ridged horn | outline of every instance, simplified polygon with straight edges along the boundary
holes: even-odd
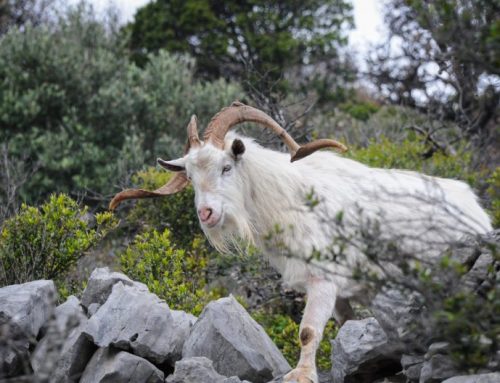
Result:
[[[153,191],[150,191],[142,189],[128,189],[116,194],[109,204],[109,209],[114,210],[122,201],[130,199],[135,199],[154,198],[161,197],[179,192],[189,185],[189,181],[185,173],[186,172],[179,172],[174,174],[172,178],[163,186]],[[187,134],[188,138],[184,153],[187,154],[191,148],[196,148],[201,146],[201,142],[198,135],[197,122],[197,117],[193,114],[187,127]]]
[[[295,161],[305,157],[322,148],[334,148],[342,152],[347,150],[346,146],[337,141],[329,139],[320,139],[301,146],[273,119],[265,113],[255,108],[236,101],[229,106],[223,109],[212,118],[204,134],[204,138],[205,142],[209,142],[216,147],[220,149],[224,149],[224,139],[227,133],[230,129],[238,124],[245,122],[255,122],[271,130],[285,143],[291,155],[291,162]]]

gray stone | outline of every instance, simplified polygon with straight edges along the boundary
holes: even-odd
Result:
[[[226,376],[236,375],[241,379],[246,379],[255,383],[266,382],[286,372],[291,369],[287,362],[259,324],[254,321],[246,311],[232,296],[231,296],[211,302],[206,306],[193,328],[184,346],[183,357],[189,357],[204,356],[214,361],[214,368],[220,374]]]
[[[88,306],[87,311],[88,317],[90,317],[95,314],[100,307],[101,305],[97,303],[92,303]]]
[[[332,374],[334,383],[349,382],[372,382],[378,378],[391,375],[401,370],[401,366],[399,362],[400,357],[397,346],[390,341],[376,319],[372,317],[361,320],[351,320],[346,322],[341,328],[336,337],[332,342]]]
[[[132,286],[136,286],[139,290],[148,291],[147,286],[141,283],[133,281],[124,274],[110,271],[108,267],[98,268],[94,269],[87,283],[87,285],[82,295],[81,302],[88,310],[90,305],[94,303],[101,305],[105,302],[111,293],[113,287],[116,283],[121,282],[125,285]]]
[[[426,359],[423,364],[421,370],[419,382],[422,383],[437,383],[442,381],[457,374],[458,372],[449,356],[441,354],[436,353],[429,356],[426,355]]]
[[[177,328],[171,312],[167,304],[155,295],[135,286],[127,286],[119,282],[113,286],[111,295],[93,316],[89,320],[85,332],[95,344],[101,347],[113,346],[120,349],[131,350],[135,354],[158,364],[167,362],[173,366],[174,362],[180,359],[182,347],[185,339],[178,333],[187,334],[186,326]]]
[[[332,376],[330,372],[328,372],[318,371],[318,383],[332,383]],[[276,378],[269,382],[267,383],[283,383],[283,379],[285,375],[283,375],[281,376]]]
[[[56,292],[53,282],[48,280],[40,280],[22,284],[12,285],[0,288],[0,378],[6,378],[25,374],[30,372],[29,350],[30,344],[35,344],[41,328],[52,314],[55,306]]]
[[[421,369],[424,361],[424,357],[420,355],[414,356],[416,355],[402,355],[401,360],[401,365],[403,369],[403,373],[409,381],[419,381]]]
[[[204,357],[189,357],[176,362],[175,367],[175,371],[173,375],[169,376],[166,380],[167,383],[197,383],[201,382],[206,383],[239,383],[242,381],[237,377],[235,376],[228,378],[216,372],[212,361]]]
[[[53,373],[50,377],[50,383],[57,383],[78,382],[88,362],[91,358],[97,348],[83,331],[86,327],[87,323],[87,318],[79,324],[79,326],[70,331],[68,337],[64,342],[61,349],[59,359],[58,359]]]
[[[403,293],[401,290],[384,288],[376,295],[372,303],[371,308],[372,313],[388,337],[394,342],[414,342],[413,338],[416,333],[413,329],[413,327],[424,322],[421,315],[422,311],[422,304],[417,293]]]
[[[445,380],[441,383],[496,383],[500,382],[500,372],[493,373],[489,373],[476,375],[458,376],[453,377]]]
[[[145,383],[160,383],[164,382],[164,373],[148,361],[144,359],[124,351],[108,348],[101,348],[95,352],[84,371],[81,378],[80,383],[126,383],[130,382]]]
[[[174,355],[182,355],[183,346],[190,333],[192,328],[197,320],[197,317],[189,313],[179,310],[170,310],[173,321],[173,327],[177,330],[172,333],[172,341],[174,345]]]
[[[31,356],[31,365],[37,377],[42,379],[47,378],[52,374],[57,363],[61,357],[61,352],[65,341],[73,329],[86,322],[87,318],[83,311],[78,299],[71,295],[65,302],[54,309],[54,315],[48,323],[46,333],[37,345]]]
[[[57,295],[54,283],[50,280],[39,280],[22,284],[12,285],[0,288],[0,318],[15,324],[25,333],[27,337],[36,338],[40,330],[52,314],[55,307],[55,302]]]

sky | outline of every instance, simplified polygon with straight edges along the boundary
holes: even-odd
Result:
[[[382,41],[384,37],[383,17],[381,8],[384,1],[376,0],[352,0],[354,8],[355,28],[350,34],[350,44],[353,51],[358,52],[358,59],[362,62],[370,44]],[[122,22],[127,22],[132,20],[135,13],[138,8],[148,3],[151,0],[90,0],[98,13],[103,13],[112,3],[119,11]]]

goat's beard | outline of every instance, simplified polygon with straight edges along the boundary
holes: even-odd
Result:
[[[254,226],[250,219],[244,215],[240,211],[238,215],[234,214],[229,208],[224,213],[224,220],[222,224],[211,228],[203,227],[203,230],[206,236],[214,248],[218,251],[225,254],[230,253],[233,251],[243,254],[246,247],[250,245],[255,245],[255,231]]]

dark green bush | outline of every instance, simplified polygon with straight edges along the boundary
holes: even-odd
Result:
[[[95,17],[87,7],[83,6],[67,15],[57,18],[51,26],[26,27],[21,30],[12,30],[0,39],[0,142],[5,143],[13,160],[27,158],[27,164],[39,168],[22,188],[22,199],[32,202],[53,192],[94,192],[99,195],[110,194],[131,172],[141,168],[144,163],[152,163],[157,155],[169,156],[181,153],[185,138],[185,127],[192,113],[197,113],[202,123],[206,122],[214,112],[242,95],[237,86],[224,81],[202,82],[194,78],[194,61],[188,57],[175,56],[166,52],[151,56],[147,66],[139,68],[129,61],[121,36],[113,32],[117,29],[115,25],[105,25]]]
[[[39,207],[23,206],[18,214],[4,221],[0,234],[0,286],[25,282],[40,279],[57,279],[63,277],[70,267],[116,225],[116,221],[111,213],[100,213],[95,215],[95,225],[90,221],[94,218],[88,213],[86,208],[80,208],[76,202],[64,194],[50,196],[48,201]]]
[[[487,191],[490,199],[491,199],[491,209],[492,223],[495,228],[500,227],[500,167],[497,167],[491,176],[487,181],[489,186]]]

